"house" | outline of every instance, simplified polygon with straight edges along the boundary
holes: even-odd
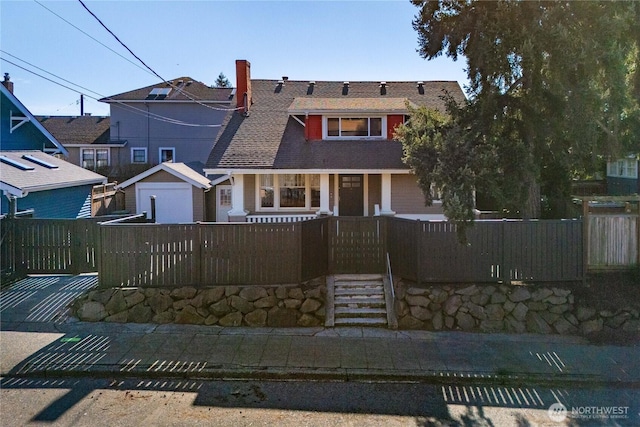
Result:
[[[104,98],[99,101],[110,104],[109,137],[108,144],[89,142],[90,146],[79,146],[80,150],[96,148],[108,149],[107,160],[118,165],[117,173],[122,181],[163,162],[176,162],[189,163],[206,161],[225,116],[232,108],[232,98],[235,90],[231,88],[221,88],[211,87],[189,77],[183,77]],[[99,153],[95,151],[95,162]]]
[[[408,167],[402,161],[403,152],[401,143],[393,138],[394,127],[404,122],[408,112],[407,105],[422,106],[445,110],[443,95],[448,94],[461,101],[465,96],[456,81],[373,82],[323,81],[266,80],[250,79],[250,62],[240,59],[236,63],[237,90],[235,107],[239,109],[228,115],[205,167],[205,173],[214,179],[219,207],[221,198],[231,196],[231,206],[227,215],[229,220],[257,222],[286,221],[330,214],[344,216],[396,215],[407,218],[444,219],[442,208],[438,202],[429,207],[425,206],[424,197]]]
[[[15,96],[13,92],[14,88],[14,84],[10,79],[9,74],[5,72],[4,79],[0,88],[0,115],[2,122],[0,137],[1,144],[0,149],[5,150],[39,150],[52,155],[61,156],[68,156],[68,151],[31,113]]]
[[[72,164],[64,160],[36,150],[23,150],[7,151],[1,150],[0,155],[0,189],[4,195],[1,199],[1,215],[11,213],[10,202],[15,199],[17,211],[33,210],[33,218],[80,218],[91,217],[92,186],[107,183],[106,177]]]
[[[1,96],[0,127],[1,136],[0,167],[0,214],[6,214],[29,210],[33,210],[33,216],[37,218],[78,218],[91,216],[91,207],[92,187],[97,184],[105,184],[107,180],[104,176],[81,168],[60,158],[69,154],[65,148],[29,111],[13,94],[13,84],[6,73],[5,78],[0,87]]]
[[[69,151],[66,160],[76,165],[106,175],[110,175],[112,170],[118,168],[121,164],[125,164],[121,148],[126,147],[126,141],[110,141],[110,117],[84,115],[82,116],[36,116],[37,120]]]
[[[615,196],[622,196],[627,195],[640,194],[640,182],[638,174],[639,168],[639,163],[638,156],[633,155],[625,158],[609,161],[607,163],[607,194]]]
[[[164,162],[118,185],[118,189],[125,192],[125,205],[130,212],[139,214],[145,212],[150,219],[151,215],[151,196],[156,199],[156,223],[188,223],[208,220],[207,212],[214,212],[212,205],[216,200],[210,192],[212,187],[209,180],[196,170],[202,170],[201,164],[195,169],[184,163]]]

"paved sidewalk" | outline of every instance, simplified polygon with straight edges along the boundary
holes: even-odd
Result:
[[[579,337],[525,334],[488,334],[452,332],[400,331],[374,328],[226,328],[211,326],[101,323],[76,322],[65,315],[67,304],[97,284],[97,276],[89,274],[76,276],[43,276],[21,281],[0,293],[0,376],[74,376],[141,377],[289,379],[322,379],[329,380],[455,382],[529,384],[596,383],[635,387],[640,386],[640,342],[630,346],[594,345]]]
[[[530,335],[482,334],[455,332],[394,331],[370,328],[228,328],[187,325],[126,324],[71,322],[39,325],[26,322],[18,324],[3,324],[0,338],[1,376],[71,376],[148,377],[152,378],[173,377],[196,379],[314,379],[352,381],[395,381],[505,383],[525,385],[559,383],[596,383],[634,387],[640,385],[640,347],[595,346],[578,337]]]

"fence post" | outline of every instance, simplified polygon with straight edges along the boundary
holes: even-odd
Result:
[[[422,271],[422,244],[423,240],[422,227],[420,219],[417,219],[416,224],[416,232],[414,233],[414,237],[416,244],[416,281],[418,286],[422,285],[421,284]]]
[[[297,248],[298,253],[297,255],[298,263],[297,270],[298,284],[302,284],[303,270],[303,255],[302,244],[303,246],[302,226],[303,222],[294,222],[294,226],[297,230],[297,243],[298,241]]]
[[[511,274],[507,253],[507,234],[506,230],[507,226],[507,219],[503,217],[501,224],[501,236],[502,268],[503,283],[507,285],[511,285]]]
[[[589,203],[588,199],[583,199],[582,204],[582,209],[583,213],[582,217],[583,225],[583,281],[582,279],[583,286],[587,286],[587,277],[589,257],[590,244],[589,227]]]
[[[202,230],[203,224],[198,221],[196,224],[197,230],[196,234],[192,233],[192,238],[196,240],[193,245],[194,251],[193,257],[195,261],[196,277],[197,283],[199,288],[203,286],[203,262],[202,258],[203,250],[202,251],[203,243],[203,234]]]

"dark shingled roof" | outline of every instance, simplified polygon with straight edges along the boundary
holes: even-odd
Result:
[[[37,116],[36,118],[62,145],[83,144],[106,144],[110,142],[110,117],[90,116]]]
[[[346,91],[343,81],[317,81],[312,85],[307,81],[287,81],[282,84],[275,80],[252,80],[252,103],[249,116],[245,116],[240,112],[229,113],[226,118],[206,165],[206,169],[239,168],[291,169],[409,169],[402,163],[402,148],[400,142],[387,140],[342,140],[305,141],[303,126],[289,116],[288,111],[291,106],[307,105],[301,98],[315,98],[322,104],[327,104],[327,99],[406,99],[416,105],[445,110],[445,103],[441,97],[447,93],[461,101],[465,98],[459,84],[454,81],[425,81],[420,90],[416,82],[387,82],[383,91],[379,82],[350,82]],[[343,100],[328,106],[334,108],[350,104]],[[362,105],[362,101],[355,101],[350,108],[357,108]]]
[[[100,101],[108,103],[116,101],[188,101],[197,100],[203,102],[209,102],[226,103],[230,101],[234,88],[222,88],[212,87],[188,77],[180,77],[169,81],[172,85],[162,82],[149,86],[100,99]],[[166,97],[150,97],[150,94],[153,89],[171,89]]]

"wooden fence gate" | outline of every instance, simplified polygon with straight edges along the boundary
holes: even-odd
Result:
[[[329,237],[329,271],[336,273],[384,273],[385,267],[387,239],[386,234],[386,218],[382,217],[333,217],[330,223]]]

